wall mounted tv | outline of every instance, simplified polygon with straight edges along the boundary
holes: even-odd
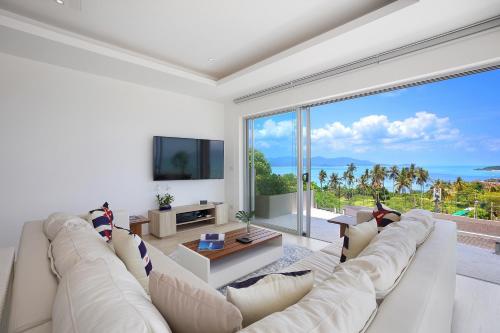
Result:
[[[224,179],[224,142],[220,140],[212,140],[166,137],[155,136],[153,144],[153,174],[154,180],[183,180],[206,179]]]

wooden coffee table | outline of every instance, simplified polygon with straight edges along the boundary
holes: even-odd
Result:
[[[225,240],[224,249],[212,251],[198,251],[199,240],[191,241],[183,244],[179,244],[174,256],[174,260],[212,286],[216,288],[223,286],[263,267],[281,258],[283,254],[283,246],[281,233],[265,229],[252,226],[249,235],[247,236],[246,228],[236,230],[225,233]],[[245,236],[253,240],[251,243],[243,244],[236,241],[236,238]]]

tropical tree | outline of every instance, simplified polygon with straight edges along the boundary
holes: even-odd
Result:
[[[410,195],[412,198],[413,202],[413,206],[416,207],[416,203],[415,198],[413,195],[413,183],[415,182],[416,178],[416,167],[414,163],[411,163],[409,168],[408,169],[408,177],[410,180],[410,185],[409,187]]]
[[[372,186],[375,191],[377,195],[377,201],[379,198],[379,190],[383,188],[383,184],[385,179],[386,173],[386,171],[384,167],[383,167],[379,164],[375,164],[371,172],[371,176]]]
[[[340,177],[337,173],[333,172],[331,173],[329,180],[329,189],[335,191],[339,185],[341,181]]]
[[[394,165],[389,168],[388,173],[389,178],[393,181],[393,193],[395,193],[395,182],[400,172],[398,166],[396,165]]]
[[[403,193],[407,188],[409,191],[411,184],[411,178],[409,175],[409,169],[405,167],[403,167],[400,171],[395,181],[395,189],[397,193]]]
[[[418,167],[416,171],[416,183],[421,186],[421,195],[420,206],[423,207],[423,198],[424,188],[425,184],[429,181],[429,172],[423,168],[422,167]]]
[[[369,188],[370,184],[369,185],[370,177],[370,173],[368,169],[365,169],[365,171],[360,177],[358,182],[358,187],[360,191],[363,195],[363,198]]]
[[[320,187],[322,191],[323,189],[323,184],[326,180],[327,178],[327,174],[325,170],[323,169],[321,169],[319,173],[319,177]]]
[[[352,198],[352,186],[354,182],[355,178],[354,173],[356,169],[356,167],[353,162],[347,165],[347,170],[344,172],[343,177],[345,179],[348,186],[350,190],[350,195]]]

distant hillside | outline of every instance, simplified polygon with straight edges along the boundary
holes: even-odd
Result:
[[[479,168],[478,168],[474,170],[487,171],[500,171],[500,166],[487,166],[489,167]]]
[[[323,166],[327,167],[340,166],[345,166],[349,164],[349,163],[353,163],[358,166],[359,165],[374,165],[375,163],[365,160],[360,160],[347,157],[330,158],[318,156],[311,158],[311,162],[313,166]],[[273,158],[267,158],[269,162],[273,167],[286,166],[290,166],[295,159],[291,157],[277,157]]]

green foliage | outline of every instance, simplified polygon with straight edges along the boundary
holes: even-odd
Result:
[[[269,175],[272,173],[272,169],[270,164],[266,159],[263,153],[259,151],[254,149],[249,151],[249,159],[250,169],[252,166],[252,160],[254,161],[255,165],[255,174],[258,176],[262,176]]]
[[[255,212],[253,211],[247,212],[243,210],[239,210],[235,215],[236,218],[240,221],[244,223],[249,223],[255,214]]]
[[[158,194],[156,196],[157,201],[159,206],[162,207],[169,205],[175,200],[174,196],[168,193],[166,193],[162,195]]]
[[[261,195],[273,195],[289,193],[297,191],[297,177],[293,174],[280,175],[272,173],[272,169],[270,164],[266,159],[263,153],[257,150],[252,150],[250,153],[250,167],[252,162],[252,153],[255,165],[255,178],[256,194]]]

